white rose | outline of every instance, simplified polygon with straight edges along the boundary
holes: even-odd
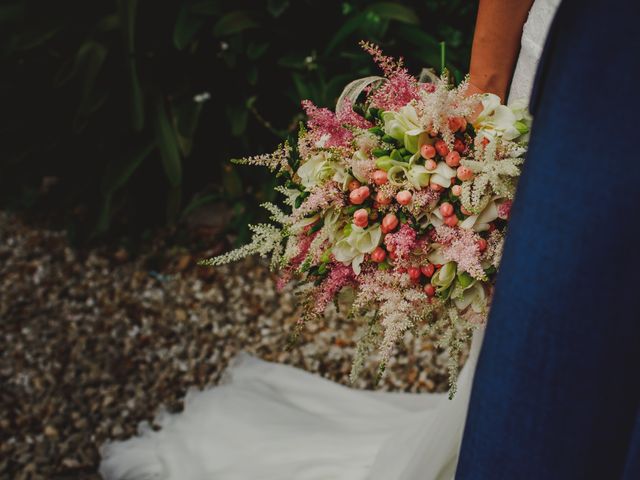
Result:
[[[418,148],[418,139],[420,135],[425,130],[420,124],[417,112],[412,105],[406,105],[397,112],[389,111],[383,112],[382,117],[384,124],[384,130],[386,134],[404,143],[405,148],[412,153],[416,153]]]
[[[486,296],[485,291],[480,282],[474,282],[471,286],[464,291],[461,297],[454,299],[454,302],[457,308],[462,311],[471,305],[472,309],[477,313],[481,313],[486,305]]]
[[[347,264],[351,263],[353,270],[356,275],[360,274],[361,270],[361,264],[364,260],[364,255],[373,252],[380,242],[382,234],[380,226],[381,225],[377,224],[373,226],[365,229],[352,225],[350,231],[340,240],[333,246],[333,253],[337,261]]]
[[[498,218],[498,211],[495,199],[494,199],[478,214],[470,216],[460,223],[460,228],[468,229],[472,229],[477,232],[489,230],[490,223]]]
[[[512,140],[527,132],[521,132],[518,128],[520,123],[516,114],[510,107],[501,104],[500,99],[497,95],[487,93],[483,95],[482,103],[483,109],[474,123],[474,127],[478,131],[478,135],[493,138],[497,136],[501,136],[506,140]],[[522,111],[519,106],[517,110],[522,115]]]
[[[310,189],[316,186],[324,183],[334,175],[335,169],[332,163],[328,159],[328,154],[325,152],[321,152],[311,157],[298,168],[297,173],[301,180],[301,183],[305,188]]]

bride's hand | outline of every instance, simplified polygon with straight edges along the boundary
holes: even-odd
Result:
[[[465,94],[468,96],[485,94],[487,92],[479,87],[474,83],[470,80]],[[478,116],[481,112],[483,108],[481,102],[478,103],[474,111],[468,118],[472,123],[476,120]]]
[[[533,0],[480,0],[473,43],[470,67],[470,93],[493,93],[497,95],[504,101],[512,76],[519,50],[523,27]]]

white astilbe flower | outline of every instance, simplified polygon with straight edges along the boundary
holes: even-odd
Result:
[[[324,249],[322,248],[324,243],[330,238],[331,228],[327,227],[322,227],[318,232],[311,243],[309,249],[309,253],[306,260],[313,262],[317,262],[319,261]]]
[[[284,204],[289,206],[293,208],[295,205],[296,198],[300,195],[300,191],[296,189],[287,188],[287,187],[283,185],[279,185],[275,187],[274,186],[274,190],[280,193],[285,197],[283,201]]]
[[[451,117],[468,117],[473,113],[480,100],[478,95],[465,95],[468,88],[468,78],[466,78],[456,87],[450,86],[448,76],[444,75],[441,79],[433,83],[433,88],[422,91],[420,99],[416,105],[421,124],[425,131],[429,130],[433,133],[439,133],[451,148],[455,138],[448,122]]]
[[[368,311],[372,306],[376,306],[376,317],[381,327],[380,336],[379,352],[381,357],[379,374],[381,376],[395,346],[405,332],[426,318],[432,307],[428,302],[428,297],[411,282],[408,275],[395,272],[374,271],[364,274],[360,282],[360,288],[353,303],[353,311]]]
[[[292,218],[288,215],[283,212],[279,207],[274,204],[270,202],[266,202],[260,205],[260,206],[264,208],[271,213],[270,219],[275,222],[279,223],[283,225],[290,225],[292,222]]]
[[[257,254],[264,258],[270,254],[271,256],[271,265],[274,269],[279,263],[283,252],[282,241],[286,235],[284,231],[272,225],[266,224],[259,224],[255,225],[249,225],[249,229],[253,232],[252,241],[248,244],[219,256],[202,261],[200,264],[206,266],[217,266],[234,262],[252,255]]]
[[[281,260],[281,267],[285,267],[292,259],[298,255],[300,250],[299,241],[297,237],[292,235],[287,238],[287,240]]]
[[[520,174],[520,167],[524,160],[515,156],[516,151],[509,145],[497,139],[484,146],[477,143],[474,155],[475,160],[463,159],[460,163],[474,172],[474,179],[462,183],[462,191],[461,200],[464,207],[474,213],[480,213],[494,197],[513,199],[517,179]]]
[[[497,269],[499,266],[503,251],[504,245],[504,234],[497,230],[493,230],[495,231],[491,232],[488,239],[487,248],[483,255],[483,263],[486,262]]]
[[[267,167],[271,172],[278,171],[278,173],[285,171],[291,172],[291,168],[289,164],[289,159],[291,152],[291,147],[288,142],[284,141],[273,153],[247,157],[239,159],[232,160],[232,163],[244,165],[254,165]]]

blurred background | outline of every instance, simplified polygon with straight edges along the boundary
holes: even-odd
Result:
[[[147,0],[5,0],[0,6],[0,288],[1,356],[0,478],[97,478],[98,448],[106,439],[131,436],[141,420],[151,420],[159,405],[179,411],[186,389],[216,383],[231,356],[243,349],[267,359],[286,362],[346,384],[353,348],[353,327],[342,321],[339,312],[330,312],[326,324],[311,328],[299,347],[287,353],[282,347],[297,314],[291,292],[276,293],[270,273],[255,259],[213,271],[197,268],[194,262],[247,240],[246,224],[262,219],[258,204],[275,198],[269,173],[252,167],[230,167],[229,159],[271,151],[298,128],[303,98],[330,109],[349,80],[379,72],[358,44],[359,39],[378,43],[388,54],[404,56],[409,69],[416,75],[423,66],[440,66],[440,42],[446,42],[446,65],[459,80],[467,70],[477,2],[446,0],[382,2],[358,0],[174,0],[166,3]],[[404,364],[391,365],[383,389],[430,391],[446,389],[445,360],[434,347],[407,341]],[[357,387],[372,388],[373,369]]]

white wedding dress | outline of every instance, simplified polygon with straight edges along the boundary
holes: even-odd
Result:
[[[457,394],[452,401],[444,394],[408,394],[362,391],[345,387],[289,366],[265,362],[246,355],[239,356],[229,368],[223,384],[205,391],[191,393],[186,397],[184,413],[160,416],[157,420],[162,427],[159,432],[143,428],[139,436],[123,442],[109,443],[103,447],[100,472],[106,480],[421,480],[450,479],[454,476],[476,364],[484,331],[478,330],[474,335],[470,355],[459,377]],[[548,27],[559,0],[537,0],[533,5],[523,33],[521,50],[509,98],[528,98]]]

